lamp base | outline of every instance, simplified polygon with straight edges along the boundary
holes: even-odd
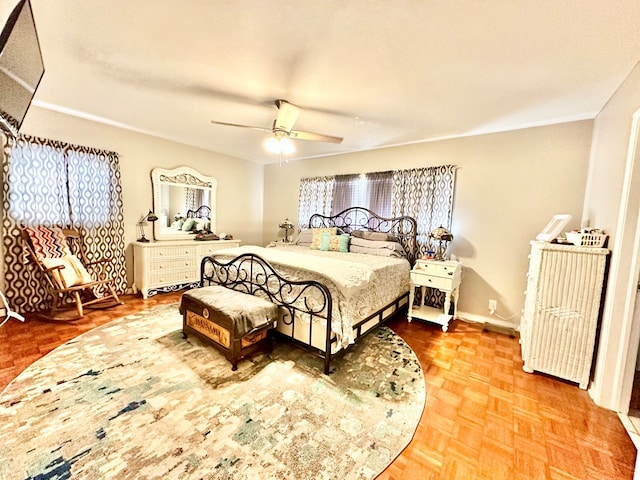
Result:
[[[142,237],[136,240],[139,242],[146,243],[150,242],[150,240],[143,236],[144,237]]]
[[[439,244],[437,250],[433,259],[437,261],[446,261],[446,251],[447,247],[446,242],[440,241],[439,240]],[[442,244],[445,243],[444,245]]]

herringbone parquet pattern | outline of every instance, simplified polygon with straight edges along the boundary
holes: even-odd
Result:
[[[636,450],[615,413],[595,406],[586,392],[571,384],[539,374],[523,373],[518,340],[499,333],[482,331],[479,327],[455,320],[446,334],[438,326],[418,321],[410,323],[399,317],[389,325],[409,343],[421,361],[427,385],[426,407],[412,442],[398,458],[379,476],[380,480],[451,480],[610,479],[632,479]],[[124,296],[125,304],[112,310],[90,312],[82,320],[66,323],[52,323],[29,318],[25,324],[12,320],[0,329],[0,388],[4,387],[30,364],[64,342],[112,319],[159,304],[178,301],[180,293],[154,296],[146,301],[134,296]]]

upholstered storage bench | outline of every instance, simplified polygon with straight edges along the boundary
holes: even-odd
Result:
[[[180,312],[183,316],[183,335],[194,334],[205,339],[222,352],[231,363],[232,369],[236,371],[238,360],[259,350],[269,350],[271,346],[271,337],[268,333],[277,320],[278,306],[262,298],[220,286],[208,286],[187,291],[181,297]]]

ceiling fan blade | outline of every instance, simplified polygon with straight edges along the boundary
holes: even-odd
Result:
[[[300,110],[298,107],[284,100],[278,99],[275,103],[278,109],[277,117],[274,122],[273,130],[280,130],[290,132],[294,125],[298,117]]]
[[[303,140],[317,141],[333,143],[341,143],[343,139],[342,137],[339,137],[328,135],[302,131],[292,131],[288,134],[292,138]]]
[[[245,128],[252,129],[264,132],[271,133],[272,133],[272,129],[254,126],[251,126],[239,124],[224,122],[211,120],[211,123],[219,125],[220,125]]]

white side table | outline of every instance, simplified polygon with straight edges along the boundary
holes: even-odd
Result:
[[[414,318],[426,320],[441,325],[444,332],[448,331],[448,325],[451,319],[455,317],[457,308],[457,301],[462,271],[462,263],[455,261],[418,260],[410,273],[411,284],[409,302],[408,319],[409,323]],[[424,305],[426,287],[435,288],[446,294],[443,310]],[[413,306],[416,286],[421,288],[421,305]],[[454,303],[454,315],[449,314],[450,307],[452,299]]]

